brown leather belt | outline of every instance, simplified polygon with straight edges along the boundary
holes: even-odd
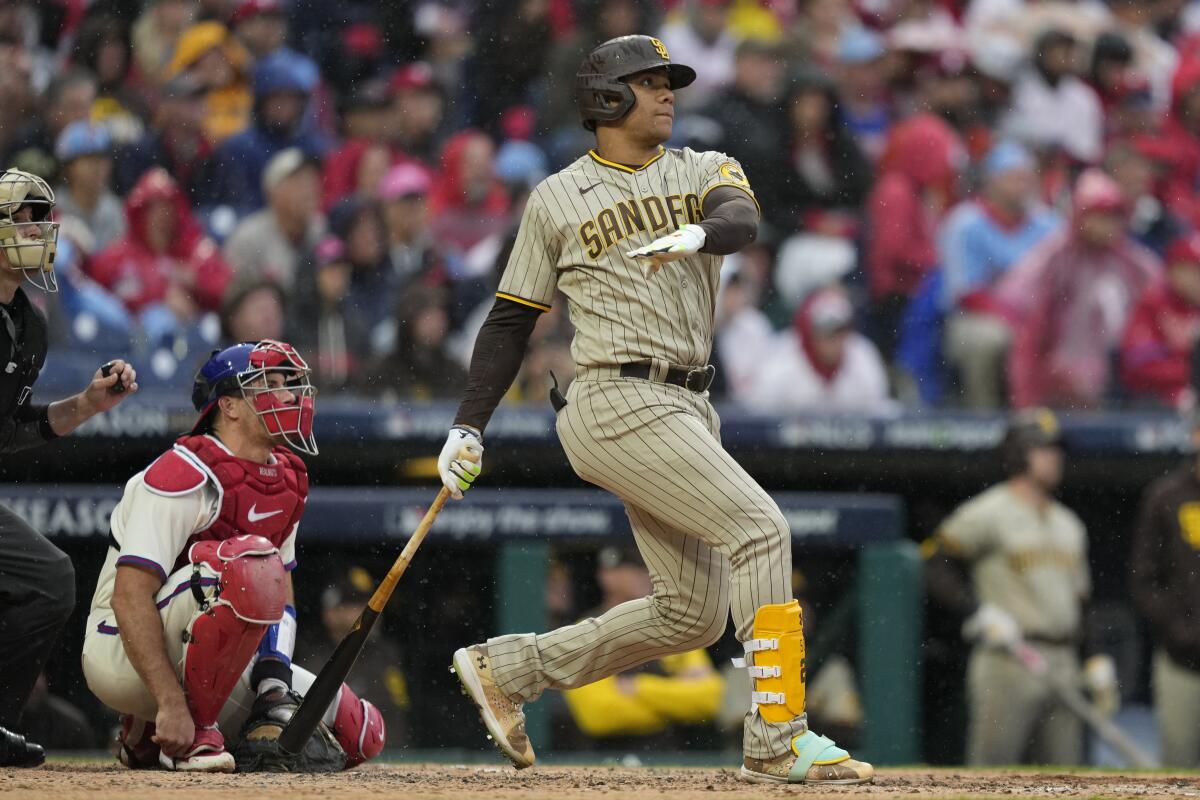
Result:
[[[682,387],[696,393],[702,393],[708,390],[713,381],[715,374],[715,366],[710,364],[701,367],[683,368],[669,368],[662,382]],[[651,363],[627,363],[620,366],[620,377],[650,379],[651,369]]]

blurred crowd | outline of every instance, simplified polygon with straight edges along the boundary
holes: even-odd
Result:
[[[593,146],[574,109],[573,75],[586,50],[615,35],[651,33],[700,77],[678,96],[673,146],[721,150],[741,161],[764,211],[759,240],[726,261],[718,303],[717,395],[755,412],[885,411],[917,405],[982,409],[1038,405],[1072,409],[1191,406],[1192,358],[1200,329],[1200,97],[1200,2],[1169,0],[400,0],[3,0],[0,4],[0,154],[10,164],[49,177],[59,198],[61,295],[48,300],[59,347],[48,367],[72,369],[72,354],[131,355],[147,388],[186,386],[200,357],[218,342],[286,336],[311,358],[321,390],[404,400],[456,397],[530,188]],[[560,302],[541,319],[511,399],[544,402],[549,370],[571,376],[570,323]]]

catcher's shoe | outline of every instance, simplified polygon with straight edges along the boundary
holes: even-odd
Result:
[[[849,785],[873,782],[874,770],[870,764],[852,759],[846,751],[837,747],[832,740],[808,731],[792,740],[791,751],[773,759],[761,759],[746,757],[739,777],[746,782],[783,784],[790,783],[801,783],[813,785]]]
[[[510,760],[518,770],[535,764],[535,754],[525,729],[525,716],[522,710],[523,702],[511,699],[497,686],[493,678],[485,644],[458,649],[454,654],[451,672],[456,674],[466,695],[474,702],[489,733],[489,737]]]
[[[155,724],[127,714],[121,716],[122,727],[117,737],[117,757],[121,764],[131,769],[159,769],[160,748],[152,739],[155,732]]]
[[[166,769],[174,771],[220,772],[233,773],[237,767],[234,756],[225,749],[223,736],[215,727],[207,728],[197,727],[192,744],[181,756],[173,758],[160,752],[159,759],[160,765]]]
[[[42,746],[29,742],[21,735],[0,727],[0,767],[33,767],[41,765],[45,759],[44,750]]]

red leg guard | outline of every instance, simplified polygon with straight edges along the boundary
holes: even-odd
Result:
[[[191,556],[221,574],[217,594],[210,607],[195,618],[189,628],[189,642],[184,653],[184,686],[189,708],[198,729],[214,727],[219,714],[241,674],[253,656],[268,626],[279,621],[284,612],[286,593],[285,570],[277,553],[267,540],[253,536],[241,536],[217,543],[203,542],[193,546]]]
[[[220,601],[231,606],[238,617],[246,621],[268,625],[280,622],[286,601],[286,571],[275,547],[264,537],[249,535],[243,535],[226,540],[197,542],[190,550],[189,557],[192,563],[204,563],[221,575],[219,595]]]
[[[238,617],[229,605],[219,604],[209,611],[201,614],[195,619],[189,629],[190,639],[184,654],[184,687],[190,712],[197,727],[213,727],[216,723],[220,712],[245,668],[256,651],[267,626],[248,622]]]
[[[337,740],[347,755],[346,770],[380,754],[384,746],[386,733],[384,721],[378,709],[369,702],[361,699],[344,683],[339,693],[338,704],[332,729]]]

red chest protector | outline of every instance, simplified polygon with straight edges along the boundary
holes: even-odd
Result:
[[[196,489],[206,481],[215,481],[220,495],[218,515],[209,525],[191,536],[175,568],[186,562],[188,548],[197,541],[222,540],[244,534],[260,535],[280,549],[303,514],[308,492],[308,478],[305,463],[287,447],[280,446],[273,449],[275,464],[262,464],[237,458],[211,437],[199,435],[178,438],[174,448],[154,462],[145,475],[146,484],[160,494],[179,494]]]

